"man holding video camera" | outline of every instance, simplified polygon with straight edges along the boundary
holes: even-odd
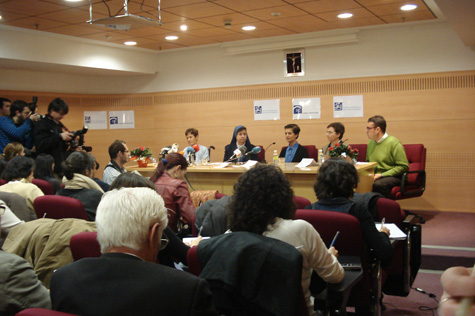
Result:
[[[54,172],[59,175],[62,175],[61,163],[66,159],[69,143],[73,138],[74,134],[68,131],[64,132],[63,130],[64,126],[60,121],[67,115],[69,109],[65,101],[59,98],[55,98],[48,106],[48,113],[38,122],[36,124],[34,128],[34,140],[38,154],[44,153],[53,156],[55,161]]]

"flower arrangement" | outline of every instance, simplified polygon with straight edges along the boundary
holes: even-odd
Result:
[[[151,151],[148,147],[145,148],[141,146],[140,146],[135,149],[131,151],[131,159],[135,160],[136,161],[142,160],[143,161],[149,161],[152,159],[150,159],[153,155]]]
[[[349,145],[344,144],[346,143],[340,142],[342,143],[338,143],[334,146],[328,148],[330,157],[340,157],[340,156],[349,158],[354,162],[356,162],[358,158],[359,152],[358,148],[353,148]]]

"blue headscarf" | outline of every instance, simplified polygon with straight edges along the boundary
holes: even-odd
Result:
[[[237,140],[237,134],[239,130],[247,129],[246,127],[242,125],[237,125],[234,130],[232,139],[230,143],[232,146],[232,144],[236,144]],[[252,150],[252,145],[249,138],[249,135],[247,135],[247,137],[246,141],[244,145],[246,146],[247,150],[247,151]]]

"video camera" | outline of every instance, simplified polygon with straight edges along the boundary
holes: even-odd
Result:
[[[83,150],[87,152],[91,152],[92,151],[92,147],[90,146],[84,146],[84,136],[87,132],[88,131],[88,127],[89,126],[85,125],[82,130],[80,130],[73,132],[73,139],[70,144],[70,148],[73,149],[78,148],[76,147],[82,146]],[[78,137],[78,139],[76,142],[76,137]]]

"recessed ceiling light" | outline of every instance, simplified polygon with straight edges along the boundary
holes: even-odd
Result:
[[[241,30],[250,31],[254,30],[257,28],[254,26],[245,26],[241,28],[243,29]]]
[[[125,44],[123,45],[132,46],[133,46],[137,44],[135,41],[128,41],[123,43]]]
[[[1,21],[3,19],[1,15],[0,18]]]
[[[277,17],[278,15],[279,17],[281,13],[279,12],[272,12],[271,15]]]
[[[84,0],[64,0],[67,2],[79,2]]]
[[[343,14],[339,14],[338,17],[338,18],[343,19],[351,18],[353,15],[352,13],[341,13]]]
[[[188,27],[187,25],[181,25],[180,28],[180,30],[185,31],[189,28]]]
[[[417,5],[413,4],[409,4],[402,6],[400,9],[404,11],[409,11],[413,10],[417,8]]]
[[[178,36],[177,36],[171,35],[173,36],[166,36],[165,39],[168,40],[174,40],[178,39]]]

